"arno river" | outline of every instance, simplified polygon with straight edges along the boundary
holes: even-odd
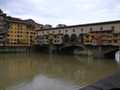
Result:
[[[70,55],[66,55],[38,54],[0,54],[0,90],[77,90],[81,87],[86,85],[91,84],[98,80],[111,74],[117,71],[119,66],[115,61],[116,60],[105,59],[107,60],[94,59],[91,57],[84,56]]]

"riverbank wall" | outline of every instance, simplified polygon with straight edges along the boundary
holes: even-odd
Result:
[[[0,47],[0,53],[21,53],[32,52],[32,48],[30,47],[25,47],[21,46],[17,47],[9,47],[3,46],[5,47]]]

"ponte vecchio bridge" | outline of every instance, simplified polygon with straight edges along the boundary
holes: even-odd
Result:
[[[48,47],[52,45],[53,47],[54,45],[54,49],[59,50],[74,51],[76,49],[84,50],[88,50],[92,52],[95,56],[99,57],[103,57],[109,55],[109,56],[113,54],[119,49],[120,43],[120,22],[119,20],[117,21],[101,22],[97,23],[83,24],[79,25],[67,26],[63,26],[51,28],[43,28],[39,30],[37,30],[37,35],[36,40],[35,42],[36,46],[43,47]]]

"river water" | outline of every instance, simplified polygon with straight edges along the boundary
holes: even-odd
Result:
[[[118,65],[115,61],[115,60],[106,59],[104,60],[99,59],[95,59],[92,57],[83,56],[71,55],[64,55],[42,54],[38,53],[40,54],[0,54],[0,90],[77,90],[81,87],[91,84],[98,80],[107,76],[117,71],[118,69]]]

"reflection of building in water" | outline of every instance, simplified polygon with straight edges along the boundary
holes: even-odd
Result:
[[[6,60],[0,60],[0,68],[3,68],[1,69],[0,70],[1,74],[0,75],[1,76],[0,79],[2,83],[0,83],[0,85],[1,87],[1,84],[4,85],[10,86],[9,85],[18,83],[23,82],[27,80],[31,80],[32,79],[35,74],[36,76],[37,71],[36,70],[37,65],[36,67],[37,64],[36,64],[30,60],[22,60],[16,59],[18,60],[14,59],[16,60],[12,60],[13,58],[8,59],[10,60],[4,59]],[[12,83],[7,82],[9,81]],[[3,83],[2,81],[3,79]]]
[[[0,59],[0,86],[2,86],[6,85],[7,88],[10,84],[12,86],[13,84],[16,85],[20,83],[24,83],[25,80],[28,83],[32,81],[33,81],[34,77],[41,75],[41,74],[49,77],[50,78],[61,79],[74,82],[80,85],[85,84],[83,85],[90,83],[94,82],[94,81],[99,79],[106,75],[110,74],[112,72],[117,71],[117,67],[114,63],[110,61],[98,60],[93,60],[93,58],[89,58],[90,59],[88,62],[88,58],[80,56],[79,60],[75,58],[72,56],[67,56],[63,55],[59,56],[55,55],[52,55],[52,60],[49,60],[49,55],[43,54],[38,54],[34,56],[29,56],[18,54],[13,54],[9,55],[3,54],[3,57],[1,54]],[[93,78],[90,77],[95,77]],[[9,57],[9,61],[8,59]],[[95,68],[96,67],[98,68]]]

